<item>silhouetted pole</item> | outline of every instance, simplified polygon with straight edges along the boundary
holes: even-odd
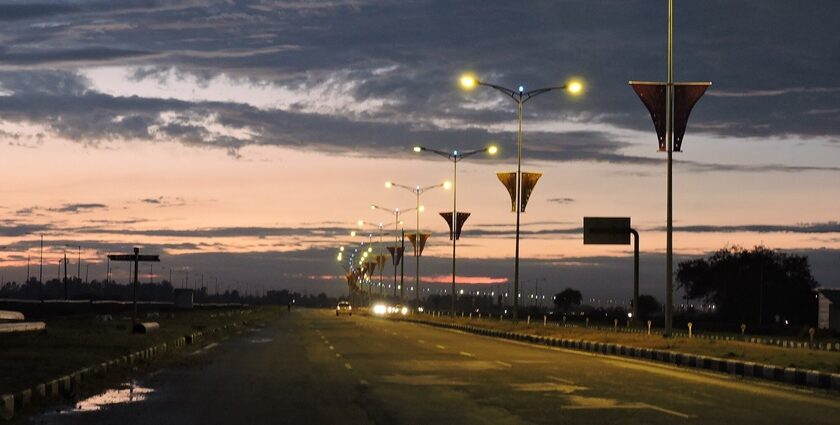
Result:
[[[64,266],[65,264],[64,271],[64,282],[65,296],[65,300],[68,300],[69,298],[68,282],[67,275],[67,261],[66,250],[64,253]]]
[[[638,315],[639,293],[639,234],[636,230],[631,228],[630,231],[634,238],[634,284],[633,301],[631,322],[634,323],[639,320]]]
[[[134,269],[133,292],[133,312],[132,323],[135,324],[137,323],[137,289],[139,282],[138,274],[139,264],[139,248],[133,248],[134,254]]]
[[[39,281],[42,285],[43,283],[43,235],[41,235],[40,248],[40,256],[39,275]]]

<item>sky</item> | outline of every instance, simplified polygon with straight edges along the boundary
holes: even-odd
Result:
[[[543,173],[522,216],[522,280],[526,294],[538,283],[545,295],[573,286],[588,300],[625,302],[632,294],[632,246],[583,246],[581,225],[584,216],[629,216],[641,236],[642,292],[664,299],[665,156],[659,152],[649,115],[628,84],[628,80],[661,81],[666,77],[667,2],[663,0],[475,1],[46,1],[0,1],[0,166],[4,172],[0,190],[0,279],[21,281],[40,272],[40,237],[44,238],[44,279],[56,276],[58,261],[67,250],[73,275],[78,256],[89,279],[105,278],[105,254],[128,252],[134,245],[163,259],[140,277],[184,283],[187,275],[224,288],[279,289],[338,295],[348,290],[336,257],[340,245],[351,249],[370,238],[349,235],[363,219],[378,240],[378,222],[393,236],[394,216],[368,206],[409,209],[417,203],[412,192],[384,186],[385,181],[428,187],[453,178],[452,164],[435,155],[412,153],[412,146],[464,151],[498,145],[499,155],[475,155],[458,164],[458,210],[472,212],[458,245],[459,280],[469,290],[501,289],[513,279],[514,221],[508,194],[494,174],[516,167],[516,104],[493,89],[460,90],[457,78],[469,71],[488,83],[530,89],[561,85],[577,78],[586,85],[580,97],[556,90],[526,103],[523,116],[523,170]],[[827,0],[800,3],[778,0],[676,0],[675,5],[675,80],[713,82],[692,113],[681,153],[674,154],[675,261],[698,257],[728,246],[755,246],[808,255],[816,278],[823,287],[840,287],[840,222],[840,100],[840,33],[836,30],[840,4]],[[436,213],[451,209],[452,192],[437,187],[422,194],[421,228],[433,234],[421,259],[422,285],[429,293],[446,289],[452,267],[447,225]],[[126,265],[115,265],[115,278],[127,281]],[[415,212],[400,216],[409,230],[415,226]],[[406,279],[414,280],[414,258],[406,262]]]

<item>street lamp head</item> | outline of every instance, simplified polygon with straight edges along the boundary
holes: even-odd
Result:
[[[419,206],[418,210],[419,212],[423,212],[425,209],[426,208],[422,205],[420,206]]]
[[[579,81],[575,80],[569,82],[566,86],[569,93],[573,95],[578,95],[582,93],[584,88],[583,83]]]
[[[473,75],[469,74],[463,74],[460,79],[460,83],[461,87],[467,90],[471,90],[477,86],[478,80]]]
[[[394,184],[390,181],[386,181],[388,182],[385,182],[385,187],[387,188],[391,188],[393,185]]]
[[[343,252],[345,248],[342,246],[338,249],[342,252]]]
[[[358,220],[357,223],[358,226],[362,226],[364,225],[364,221],[362,220]]]
[[[372,204],[371,203],[370,207],[372,210],[376,209],[376,205]]]
[[[443,188],[446,190],[450,189],[452,187],[452,183],[449,181],[445,181],[443,184]]]
[[[487,152],[492,155],[495,155],[498,151],[498,147],[494,145],[492,145],[487,148]]]
[[[351,231],[350,234],[351,237],[355,237],[356,235],[356,231]]]
[[[426,149],[425,148],[421,146],[414,146],[413,149],[414,152],[419,153]]]
[[[520,93],[524,92],[524,86],[522,85],[521,84],[518,88],[518,90]]]

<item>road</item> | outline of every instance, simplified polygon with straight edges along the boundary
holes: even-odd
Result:
[[[413,324],[363,317],[336,317],[331,311],[296,310],[259,329],[251,329],[219,343],[191,348],[188,367],[168,367],[140,377],[133,392],[134,402],[113,404],[97,410],[82,402],[83,409],[40,415],[32,423],[55,424],[539,424],[751,424],[836,423],[840,410],[840,398],[816,391],[809,391],[626,359],[523,344]]]

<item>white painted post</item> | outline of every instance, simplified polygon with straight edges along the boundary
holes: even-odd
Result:
[[[481,319],[481,313],[478,314],[478,319]]]
[[[472,317],[472,313],[469,314],[469,318],[471,321]]]
[[[566,315],[563,315],[562,320],[563,325],[565,328],[566,322]]]
[[[527,317],[527,325],[530,326],[531,319],[529,314]]]
[[[691,338],[693,337],[692,334],[693,323],[692,322],[688,322],[687,327],[688,325],[688,337]]]
[[[614,319],[614,332],[618,333],[617,332],[618,319]]]
[[[647,320],[647,334],[649,335],[651,334],[651,330],[652,322],[651,320]]]
[[[808,333],[809,331],[809,335],[810,345],[812,349],[814,346],[814,341],[815,329],[812,327],[810,327]]]
[[[741,331],[742,337],[745,335],[745,331],[747,327],[746,324],[742,323],[740,327]]]
[[[544,316],[543,319],[544,317],[543,326],[546,327],[547,325],[547,317],[545,314]]]

